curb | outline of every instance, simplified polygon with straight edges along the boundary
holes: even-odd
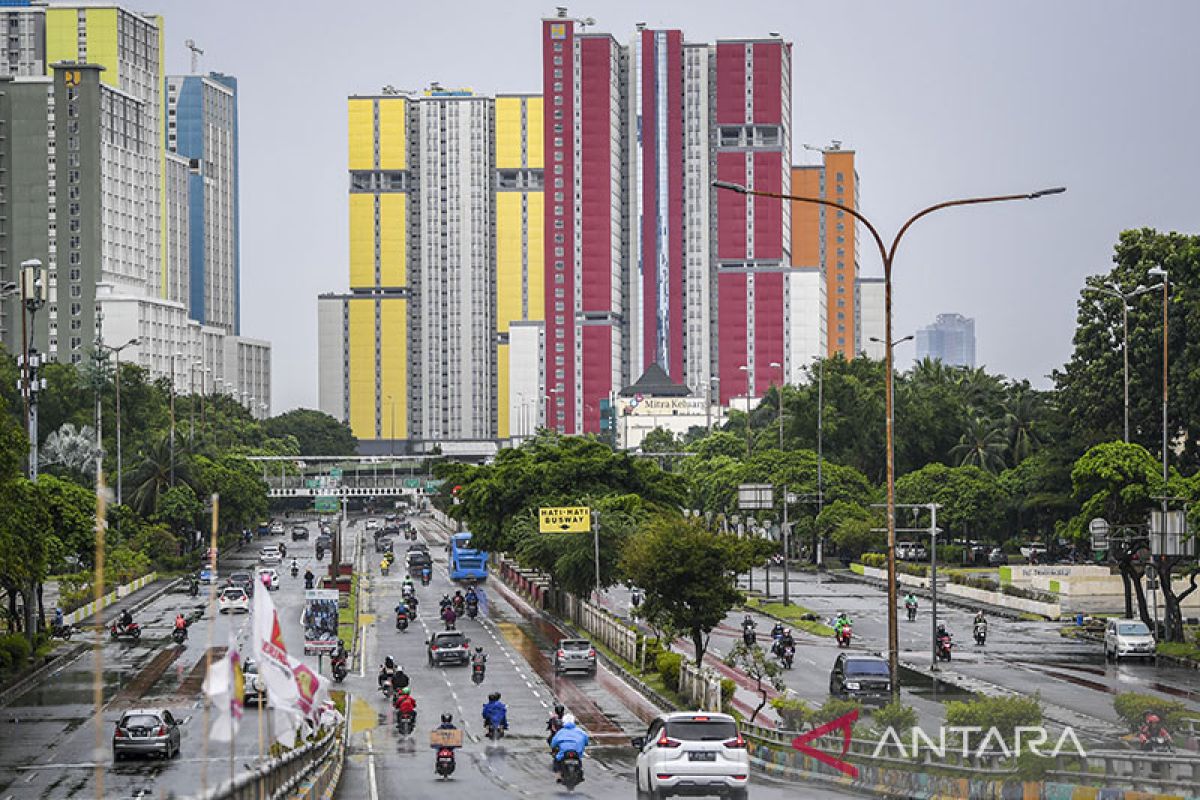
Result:
[[[1004,606],[997,606],[979,601],[968,602],[954,595],[947,595],[939,593],[938,605],[946,605],[967,610],[976,610],[982,607],[986,608],[994,615],[1017,621],[1023,621],[1022,612],[1016,612]],[[837,578],[873,586],[877,588],[886,587],[886,582],[870,577],[864,576],[847,570],[828,573]],[[920,597],[931,598],[931,592],[927,589],[909,586],[903,588]],[[1046,620],[1052,622],[1056,620]]]
[[[0,707],[6,706],[14,699],[23,694],[49,674],[73,660],[94,647],[92,643],[80,644],[51,657],[40,666],[20,680],[0,693]],[[131,612],[140,610],[169,592],[182,582],[182,577],[171,580],[162,588],[153,592],[145,598],[135,601],[130,608]]]

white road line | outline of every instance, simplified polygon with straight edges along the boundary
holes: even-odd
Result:
[[[378,790],[375,771],[375,760],[372,735],[369,730],[364,733],[367,742],[368,758],[367,768],[368,776],[368,787],[370,800],[378,800]]]

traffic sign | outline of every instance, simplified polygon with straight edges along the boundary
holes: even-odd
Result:
[[[587,507],[548,507],[539,509],[539,531],[543,533],[566,532],[587,532],[591,530],[591,509]]]

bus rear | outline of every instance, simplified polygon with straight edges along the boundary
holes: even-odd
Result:
[[[487,578],[487,562],[488,554],[484,551],[476,550],[471,547],[471,532],[461,532],[453,535],[451,542],[449,571],[451,580],[466,580],[470,579],[483,580]]]

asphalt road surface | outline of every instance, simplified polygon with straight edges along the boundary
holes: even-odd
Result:
[[[555,632],[494,581],[483,583],[481,613],[477,620],[460,620],[457,626],[488,654],[487,676],[481,685],[473,685],[469,667],[428,667],[425,642],[428,634],[443,627],[437,616],[439,598],[458,587],[447,579],[445,555],[434,523],[417,518],[418,535],[427,540],[436,565],[430,587],[417,586],[418,622],[403,634],[394,629],[392,610],[399,596],[404,574],[398,568],[381,577],[374,557],[364,610],[363,665],[345,684],[355,696],[351,711],[351,753],[337,793],[337,798],[582,797],[632,797],[634,753],[627,741],[642,732],[655,710],[602,667],[596,677],[554,675],[551,663]],[[556,699],[575,715],[594,738],[585,758],[585,781],[571,794],[553,781],[544,727]],[[390,654],[407,672],[418,707],[417,729],[409,738],[398,735],[392,710],[376,687],[379,664]],[[427,739],[444,711],[464,730],[464,746],[457,754],[457,768],[451,780],[443,781],[434,773],[434,754]],[[751,795],[764,798],[842,798],[854,796],[813,786],[772,782],[755,775]],[[480,710],[491,691],[499,691],[508,707],[509,734],[496,743],[486,740]],[[400,565],[408,543],[396,540]]]

